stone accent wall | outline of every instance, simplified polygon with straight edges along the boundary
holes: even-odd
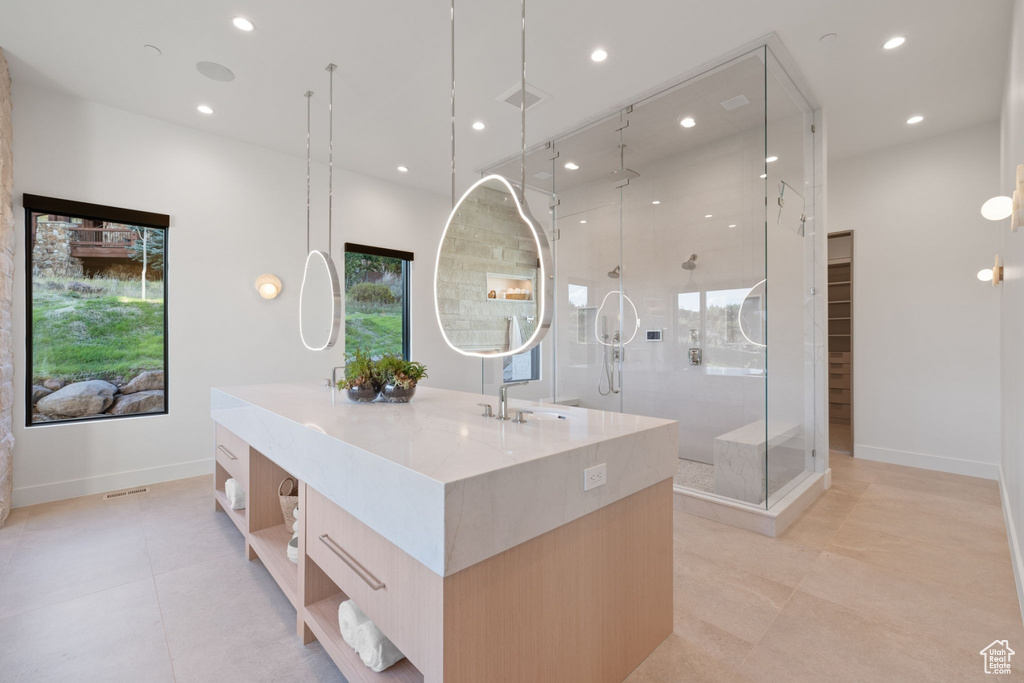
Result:
[[[61,221],[45,221],[39,220],[36,225],[36,230],[33,248],[33,276],[48,277],[76,277],[81,276],[83,272],[80,260],[71,256],[72,229],[76,228],[75,224]]]
[[[13,148],[11,90],[11,81],[5,56],[0,49],[0,527],[4,523],[11,509],[13,486],[13,452],[14,440],[12,431],[14,388],[12,324],[15,230],[13,196]]]
[[[538,252],[530,230],[524,225],[510,196],[504,192],[480,186],[464,200],[446,235],[444,251],[439,263],[438,304],[448,338],[461,349],[479,351],[503,351],[507,349],[508,316],[518,316],[523,338],[528,338],[536,327],[537,303],[533,301],[488,300],[487,273],[521,277],[533,281],[536,289]],[[527,317],[535,319],[533,323],[527,323]]]

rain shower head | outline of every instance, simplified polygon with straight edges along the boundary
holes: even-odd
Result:
[[[620,278],[620,266],[617,265],[614,269],[607,274],[609,278],[616,279]]]
[[[695,270],[696,266],[697,254],[692,254],[688,260],[681,264],[681,266],[684,270],[691,271]]]

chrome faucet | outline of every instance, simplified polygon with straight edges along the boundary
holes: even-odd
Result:
[[[500,385],[499,390],[499,407],[496,419],[501,420],[507,420],[511,419],[508,414],[507,395],[507,388],[513,386],[524,385],[528,383],[528,381],[519,381]]]

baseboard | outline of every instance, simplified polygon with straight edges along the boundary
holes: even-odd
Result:
[[[92,495],[120,489],[209,474],[214,472],[214,460],[210,458],[187,462],[78,479],[50,483],[14,489],[12,499],[14,508],[88,495]]]
[[[1001,466],[999,472],[999,481],[1005,527],[1007,532],[1018,597],[1022,618],[1024,624],[1024,563],[1016,529],[1016,523],[1014,519]]]
[[[888,449],[858,444],[854,444],[853,450],[855,458],[905,466],[995,480],[1000,479],[1000,469],[998,464],[973,461],[921,453]]]

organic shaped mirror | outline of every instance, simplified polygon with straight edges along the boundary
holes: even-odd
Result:
[[[300,336],[307,349],[317,351],[329,349],[336,343],[339,334],[341,315],[341,303],[340,286],[337,271],[329,255],[322,251],[316,250],[309,252],[306,261],[304,274],[300,292],[299,310],[300,320]]]
[[[549,244],[542,230],[532,216],[519,187],[502,176],[490,175],[475,183],[456,204],[447,222],[438,253],[435,274],[435,309],[443,337],[450,347],[466,356],[499,357],[523,353],[538,344],[550,326],[553,293]]]

